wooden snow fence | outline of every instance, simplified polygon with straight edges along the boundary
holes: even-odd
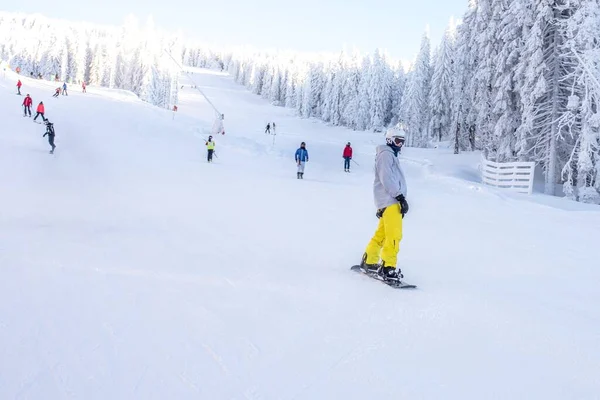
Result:
[[[509,162],[501,163],[490,161],[482,157],[481,166],[482,182],[487,185],[501,189],[527,194],[532,194],[533,188],[535,166],[535,162]]]

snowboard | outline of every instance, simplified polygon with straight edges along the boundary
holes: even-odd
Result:
[[[375,272],[366,271],[359,266],[361,265],[355,265],[351,267],[351,270],[365,275],[371,278],[381,282],[393,288],[398,289],[413,289],[417,287],[416,285],[410,284],[401,280],[397,281],[388,281],[383,279],[380,275]]]

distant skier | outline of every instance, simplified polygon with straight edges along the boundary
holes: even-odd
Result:
[[[64,82],[62,88],[62,95],[66,95],[68,96],[67,90],[67,86],[66,82]]]
[[[208,139],[209,140],[205,142],[207,149],[207,160],[210,164],[212,161],[212,160],[216,144],[215,143],[212,136],[209,136]]]
[[[21,79],[19,79],[16,85],[17,86],[18,94],[19,95],[21,95],[20,88],[21,90],[22,82],[19,80]]]
[[[276,133],[276,125],[273,121],[272,126],[272,127],[273,135],[277,134]]]
[[[22,104],[23,104],[24,110],[24,118],[28,114],[30,118],[31,117],[31,113],[32,99],[29,94],[27,94]]]
[[[43,102],[40,102],[37,107],[36,111],[36,115],[33,120],[35,122],[39,115],[40,116],[41,116],[43,121],[47,121],[44,115],[45,111],[45,108]]]
[[[82,92],[85,93],[86,93],[86,86],[87,86],[85,81],[83,81],[82,84]]]
[[[48,136],[48,141],[51,147],[50,154],[53,154],[54,150],[56,147],[54,143],[55,133],[53,125],[49,120],[45,120],[46,127],[46,131],[44,135],[43,136],[44,138],[47,134]]]
[[[305,163],[309,161],[309,157],[305,142],[302,142],[300,148],[298,148],[295,154],[295,159],[298,166],[297,179],[303,179],[304,171],[305,167]]]
[[[265,130],[265,134],[270,134],[270,131],[271,127],[270,123],[268,123]]]
[[[362,259],[361,266],[364,270],[377,271],[384,279],[397,281],[403,277],[400,270],[396,268],[399,245],[402,238],[402,219],[409,209],[406,199],[407,193],[406,181],[397,156],[399,151],[405,142],[405,131],[400,128],[389,128],[386,133],[386,145],[378,146],[376,152],[375,177],[373,189],[375,204],[377,208],[376,214],[379,219],[377,230],[368,245]],[[378,263],[381,257],[381,264]]]
[[[60,96],[61,88],[59,87],[58,86],[55,90],[55,92],[53,96],[54,97],[58,98],[59,94]]]
[[[352,143],[348,142],[343,151],[344,164],[344,168],[345,172],[350,172],[350,162],[352,158],[352,149],[351,144]]]

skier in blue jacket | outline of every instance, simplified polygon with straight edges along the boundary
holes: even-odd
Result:
[[[295,156],[295,160],[298,166],[297,179],[303,179],[304,170],[305,166],[305,163],[309,161],[309,157],[305,142],[302,142],[300,148],[296,150]]]

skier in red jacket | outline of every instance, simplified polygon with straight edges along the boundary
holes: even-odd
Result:
[[[16,86],[17,86],[18,91],[18,95],[21,95],[20,88],[21,90],[22,82],[19,80],[21,79],[19,79]]]
[[[30,118],[31,117],[31,113],[32,99],[29,94],[27,94],[23,102],[24,112],[24,118],[28,114]]]
[[[46,119],[44,115],[45,109],[43,102],[40,102],[36,110],[37,113],[33,120],[35,123],[36,118],[41,115],[43,121],[46,121]]]
[[[351,144],[349,141],[343,151],[344,164],[344,168],[345,172],[350,172],[350,162],[352,158],[352,149]]]

